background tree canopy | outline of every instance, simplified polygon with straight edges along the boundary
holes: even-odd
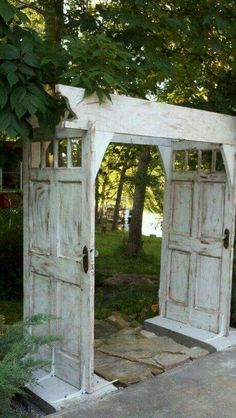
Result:
[[[42,128],[53,131],[64,111],[65,105],[54,93],[54,86],[57,82],[85,88],[85,96],[96,92],[100,101],[110,99],[110,93],[118,93],[213,111],[236,115],[236,14],[235,1],[225,0],[212,1],[208,0],[177,0],[173,1],[137,0],[86,1],[82,0],[1,0],[0,7],[0,132],[11,137],[28,136],[32,133],[29,117],[36,116]],[[104,204],[111,200],[115,203],[117,217],[123,192],[133,203],[133,213],[137,213],[138,222],[134,215],[129,233],[135,237],[131,240],[141,249],[141,232],[142,214],[146,195],[146,206],[156,211],[162,210],[163,182],[159,159],[155,152],[135,147],[129,151],[121,145],[117,156],[117,147],[110,147],[108,155],[104,161],[97,180],[97,215],[103,212]],[[117,222],[115,218],[112,229],[117,229]]]
[[[38,0],[14,1],[2,0],[0,7],[0,130],[11,136],[19,135],[25,136],[30,134],[29,116],[37,115],[42,126],[52,128],[58,122],[61,109],[58,102],[45,91],[44,85],[61,82],[86,88],[86,94],[96,92],[101,100],[113,91],[143,97],[149,96],[168,102],[232,114],[236,111],[235,57],[236,53],[236,10],[234,1],[222,0],[215,2],[207,0],[179,0],[175,1],[135,0],[131,1],[123,0],[102,1],[92,6],[89,1],[75,0]]]

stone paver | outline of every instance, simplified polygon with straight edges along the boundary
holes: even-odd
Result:
[[[112,381],[116,379],[122,384],[126,386],[141,381],[153,376],[150,367],[144,364],[130,361],[128,360],[106,355],[100,352],[95,352],[95,370],[98,375],[105,376],[108,381]],[[159,369],[161,373],[164,370]]]
[[[192,359],[198,358],[207,355],[208,352],[198,347],[191,349],[175,342],[174,340],[166,336],[157,336],[152,333],[138,328],[134,329],[126,327],[106,338],[95,340],[95,373],[101,376],[108,381],[117,379],[118,383],[125,385],[133,384],[135,382],[141,381],[153,375],[155,376],[165,371],[178,366]],[[113,316],[120,321],[124,320],[119,312],[115,312]]]
[[[95,319],[94,329],[95,339],[106,338],[110,337],[113,334],[117,332],[117,328],[115,326],[104,320],[99,320]]]
[[[187,363],[179,367],[153,378],[128,387],[96,401],[83,403],[76,407],[61,413],[53,414],[50,418],[147,418],[235,418],[236,414],[236,348],[227,351],[215,353],[204,358]]]

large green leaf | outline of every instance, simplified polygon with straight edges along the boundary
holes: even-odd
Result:
[[[0,60],[13,60],[18,59],[20,55],[19,54],[19,50],[14,46],[10,44],[2,44],[4,45],[0,45]]]
[[[0,79],[0,106],[1,110],[6,104],[8,99],[8,92],[7,83],[2,80],[4,79]]]
[[[30,133],[30,128],[28,122],[23,120],[19,120],[14,116],[13,115],[12,121],[13,127],[21,136],[25,136],[25,137],[29,135]]]
[[[4,61],[0,66],[0,70],[3,70],[5,72],[12,71],[16,71],[17,69],[17,64],[15,62],[11,61]]]
[[[12,87],[17,83],[19,79],[16,73],[11,71],[10,70],[7,74],[7,78],[10,85],[10,87]]]
[[[30,53],[26,53],[23,57],[24,62],[27,64],[32,67],[38,68],[40,64],[39,59],[39,58],[36,54]]]
[[[23,115],[24,116],[27,112],[27,110],[23,104],[23,100],[22,103],[16,105],[15,107],[15,111],[18,118],[19,119],[21,119]]]
[[[27,95],[23,100],[21,104],[22,104],[23,107],[27,110],[29,114],[33,116],[37,111],[37,107],[34,106],[29,99],[28,94]]]
[[[21,62],[18,66],[19,70],[24,74],[30,77],[34,75],[34,70],[27,65],[22,63]]]
[[[7,24],[14,16],[14,10],[12,6],[5,0],[1,0],[0,3],[0,15]]]
[[[18,104],[22,102],[22,101],[26,95],[27,92],[25,88],[21,86],[15,88],[14,89],[11,94],[10,99],[10,103],[13,110]]]
[[[10,125],[12,121],[12,113],[9,111],[6,110],[0,113],[0,130],[5,132]]]

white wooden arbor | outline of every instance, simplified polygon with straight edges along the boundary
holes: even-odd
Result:
[[[24,241],[24,300],[25,316],[41,312],[53,314],[60,318],[46,330],[61,335],[65,339],[54,349],[52,369],[56,376],[81,390],[90,393],[94,391],[93,373],[94,281],[94,222],[95,178],[106,149],[110,142],[153,145],[157,146],[161,155],[166,178],[160,288],[160,318],[210,333],[216,337],[229,335],[229,327],[235,210],[235,168],[236,118],[219,114],[116,95],[112,96],[112,103],[107,102],[100,105],[96,95],[84,99],[84,89],[58,85],[58,92],[65,97],[75,119],[63,121],[57,130],[57,138],[52,141],[42,141],[26,142],[24,153],[25,236]],[[51,358],[51,352],[45,349],[44,356]],[[224,167],[221,162],[222,155]]]

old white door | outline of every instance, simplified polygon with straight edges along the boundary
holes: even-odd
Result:
[[[59,318],[43,328],[39,332],[55,334],[64,339],[55,346],[55,372],[56,376],[80,389],[91,391],[93,386],[93,362],[94,266],[94,185],[91,179],[95,177],[93,172],[94,165],[93,133],[90,129],[83,138],[75,139],[55,140],[51,142],[32,142],[25,145],[25,181],[24,191],[25,197],[25,237],[24,310],[25,316],[41,313],[52,314]],[[51,361],[52,355],[51,349],[45,349],[43,355]]]
[[[162,269],[161,278],[162,285],[161,296],[165,303],[162,306],[162,315],[169,318],[200,328],[217,333],[227,334],[228,330],[231,286],[231,274],[234,219],[233,190],[228,183],[220,150],[205,150],[193,151],[181,150],[173,152],[173,165],[165,202],[168,212],[168,229],[164,238],[166,242],[166,254],[163,254],[162,261],[165,265]],[[163,289],[163,283],[165,283],[165,293]]]

